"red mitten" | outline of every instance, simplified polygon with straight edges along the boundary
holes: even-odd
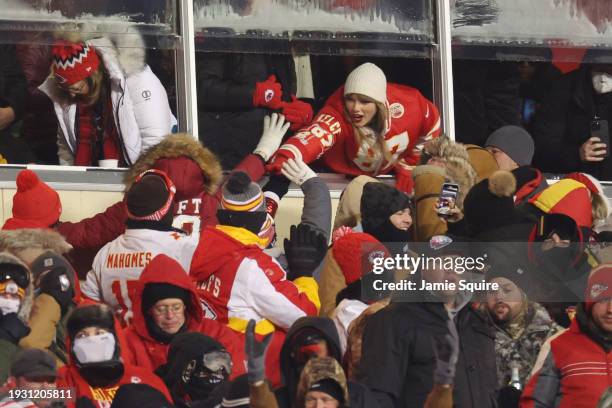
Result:
[[[310,123],[313,118],[313,111],[311,105],[298,99],[295,95],[292,95],[292,102],[281,102],[282,113],[291,124],[290,129],[295,131]]]
[[[281,107],[282,85],[278,83],[275,75],[271,75],[265,81],[256,83],[255,90],[253,94],[253,105],[256,107],[266,107],[272,109],[278,109]]]
[[[279,152],[276,154],[270,159],[269,164],[266,165],[266,171],[273,174],[281,174],[281,170],[282,166],[288,159],[293,157],[289,157],[281,152]]]

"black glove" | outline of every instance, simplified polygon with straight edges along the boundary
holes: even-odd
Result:
[[[316,231],[310,226],[301,222],[298,226],[292,225],[290,229],[290,238],[284,240],[284,248],[289,268],[287,275],[287,280],[294,280],[300,277],[311,277],[314,271],[324,258],[327,251],[327,243],[324,235]]]
[[[53,297],[60,306],[63,314],[67,311],[68,307],[72,304],[74,295],[74,290],[68,275],[69,272],[63,267],[55,267],[45,274],[40,281],[39,287],[41,292]]]
[[[82,396],[77,399],[76,404],[76,408],[96,408],[92,400],[87,397]]]
[[[450,332],[443,336],[438,336],[433,338],[434,346],[434,351],[436,358],[436,366],[434,372],[434,384],[447,385],[453,384],[455,373],[456,364],[458,360],[459,350],[459,339],[457,330],[454,322],[452,319],[448,319],[447,325]]]
[[[265,380],[265,356],[267,347],[271,340],[273,334],[269,334],[259,343],[255,338],[255,327],[256,325],[255,320],[251,319],[248,323],[246,331],[245,342],[245,352],[248,358],[248,379],[251,384]]]
[[[15,345],[17,345],[21,338],[25,337],[29,334],[31,330],[24,322],[20,320],[16,313],[9,313],[9,314],[0,316],[0,338],[9,342]]]
[[[520,399],[522,392],[519,390],[511,386],[506,386],[501,388],[499,392],[498,403],[500,408],[518,408],[519,406]]]

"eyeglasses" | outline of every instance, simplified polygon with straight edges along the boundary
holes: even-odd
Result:
[[[160,316],[168,314],[169,312],[173,315],[179,314],[180,313],[184,311],[185,307],[186,306],[182,303],[175,303],[177,304],[167,305],[162,305],[153,307],[153,312],[156,316]]]

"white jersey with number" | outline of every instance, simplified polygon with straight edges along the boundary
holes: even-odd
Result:
[[[92,269],[87,275],[85,283],[80,286],[84,295],[91,299],[103,302],[112,307],[116,315],[123,323],[127,323],[131,320],[133,295],[135,286],[145,266],[158,254],[164,254],[178,261],[188,273],[193,255],[198,243],[198,235],[189,236],[175,231],[161,231],[146,229],[128,229],[125,233],[107,244],[97,253],[92,265]]]

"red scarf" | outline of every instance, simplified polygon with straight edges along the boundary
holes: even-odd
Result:
[[[110,97],[105,97],[103,92],[103,105],[102,114],[98,115],[93,105],[87,105],[80,103],[77,105],[78,113],[78,129],[76,154],[74,164],[81,166],[96,166],[99,159],[121,159],[121,153],[119,137],[114,121],[112,103]],[[100,141],[102,144],[102,152],[99,151]]]

